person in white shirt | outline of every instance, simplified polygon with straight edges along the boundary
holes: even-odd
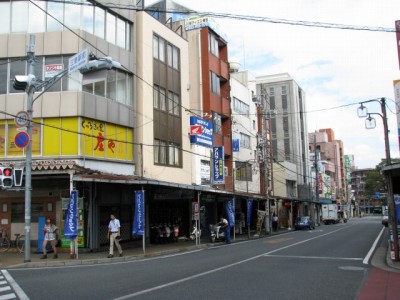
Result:
[[[120,234],[120,221],[116,218],[114,214],[110,214],[110,220],[111,218],[108,228],[107,239],[111,240],[110,241],[110,246],[108,258],[112,258],[113,257],[114,247],[114,242],[119,252],[119,256],[122,257],[123,253],[119,241]]]

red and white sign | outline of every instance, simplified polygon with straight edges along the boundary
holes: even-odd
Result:
[[[62,71],[63,71],[63,64],[49,64],[44,66],[44,72],[45,78],[49,78],[53,77],[57,75]]]
[[[199,135],[203,133],[203,126],[201,125],[191,125],[190,128],[190,135]]]
[[[398,53],[399,65],[399,69],[400,67],[400,20],[396,20],[398,21],[395,21],[396,36],[396,40]]]

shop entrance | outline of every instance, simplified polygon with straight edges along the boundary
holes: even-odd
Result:
[[[107,237],[108,227],[110,220],[110,214],[113,213],[116,217],[116,218],[120,220],[121,226],[121,235],[123,241],[129,241],[131,238],[131,232],[133,216],[133,209],[131,205],[103,205],[99,207],[99,218],[100,222],[99,239],[101,246],[109,244]]]

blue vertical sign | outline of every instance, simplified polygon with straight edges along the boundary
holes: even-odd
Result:
[[[132,235],[134,236],[136,235],[143,236],[144,234],[145,219],[144,212],[144,191],[135,191],[135,210],[133,224]]]
[[[240,150],[240,140],[238,139],[232,139],[232,151],[235,152],[239,152]]]
[[[214,185],[218,185],[225,184],[224,169],[224,148],[225,147],[222,146],[218,147],[213,147],[213,164],[212,168],[213,172],[212,174],[213,178],[212,184]]]
[[[232,200],[228,200],[226,204],[226,211],[228,218],[230,227],[234,227],[235,223],[235,216],[234,211],[233,204]]]
[[[72,192],[71,190],[70,200],[69,200],[65,215],[64,226],[64,234],[65,238],[70,239],[74,239],[76,238],[78,234],[77,213],[77,203],[78,199],[77,192],[78,191],[74,190]]]
[[[253,203],[253,199],[249,198],[247,201],[247,226],[250,226],[251,222],[252,209]]]

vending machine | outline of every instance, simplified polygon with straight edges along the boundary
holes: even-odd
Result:
[[[84,213],[85,215],[84,206],[84,202],[83,198],[78,198],[78,238],[77,236],[78,247],[83,248],[86,246],[86,237],[84,219]],[[70,240],[65,238],[64,233],[64,227],[65,215],[70,198],[62,198],[61,201],[61,219],[60,217],[61,222],[60,226],[59,226],[61,234],[62,248],[69,248],[70,246]]]

